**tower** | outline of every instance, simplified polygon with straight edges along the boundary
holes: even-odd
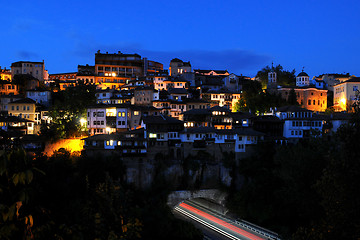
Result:
[[[268,74],[268,81],[267,88],[270,89],[276,89],[277,87],[277,74],[274,69],[273,64],[272,62],[272,67],[270,72]]]

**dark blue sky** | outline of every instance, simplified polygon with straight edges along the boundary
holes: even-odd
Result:
[[[233,0],[214,0],[150,1],[146,0],[128,1],[92,1],[32,1],[16,0],[1,4],[2,41],[0,55],[0,66],[9,67],[14,61],[38,61],[45,60],[46,69],[51,73],[69,72],[76,71],[78,64],[94,64],[94,55],[97,50],[112,52],[137,53],[152,60],[162,62],[167,69],[171,59],[177,57],[185,61],[191,61],[193,68],[212,69],[226,69],[231,72],[255,77],[257,71],[272,62],[283,65],[285,69],[300,72],[303,66],[310,76],[326,73],[341,73],[348,72],[360,77],[360,0],[308,0],[300,1],[278,0],[255,0],[251,1]]]

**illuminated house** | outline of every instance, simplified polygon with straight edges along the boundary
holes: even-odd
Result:
[[[109,134],[117,132],[121,132],[126,130],[139,128],[141,123],[141,118],[145,116],[157,115],[159,112],[159,110],[153,107],[144,106],[140,106],[125,104],[100,104],[94,106],[88,107],[87,112],[87,127],[90,135],[101,134]]]
[[[34,134],[34,122],[30,120],[15,116],[0,116],[0,129],[1,129],[7,132],[16,132],[22,134]]]
[[[0,95],[8,95],[10,94],[15,95],[19,94],[19,89],[18,85],[15,84],[9,81],[4,80],[0,80]]]
[[[154,81],[154,88],[157,90],[168,90],[171,88],[178,88],[183,89],[181,88],[187,89],[189,84],[188,81],[182,79],[174,78],[164,78],[164,80],[158,80]]]
[[[232,125],[233,121],[232,114],[230,110],[224,107],[215,106],[215,107],[203,109],[193,109],[186,111],[182,113],[180,119],[184,120],[184,125],[186,128],[197,127],[213,127],[217,129],[232,129]]]
[[[185,73],[192,72],[192,70],[191,66],[190,61],[188,62],[184,62],[181,60],[177,58],[175,58],[170,61],[169,73],[170,71],[170,76],[177,76],[181,75]]]
[[[222,89],[220,90],[212,90],[205,92],[201,94],[201,98],[210,102],[212,106],[216,106],[217,105],[222,107],[225,106],[231,109],[239,99],[240,99],[241,95],[239,92]]]
[[[9,81],[11,82],[12,78],[10,69],[5,69],[7,68],[1,69],[1,65],[0,67],[0,80],[4,80]]]
[[[11,116],[18,116],[28,120],[30,120],[38,124],[40,123],[40,114],[41,113],[37,112],[36,106],[36,102],[34,100],[27,98],[22,98],[24,99],[17,100],[9,103],[8,106],[8,114]]]
[[[334,86],[334,106],[335,110],[340,111],[346,111],[350,109],[356,97],[356,92],[360,90],[360,78],[358,77],[354,77],[342,83],[338,84]]]
[[[154,107],[158,109],[161,113],[161,114],[166,115],[170,115],[171,107],[171,100],[169,99],[158,99],[160,100],[155,100],[152,102],[153,106]]]
[[[128,121],[128,105],[96,105],[98,106],[89,107],[87,110],[87,127],[90,135],[101,134],[107,134],[114,133],[118,131],[124,131],[129,128]]]
[[[18,74],[29,74],[35,78],[41,81],[45,81],[43,80],[47,78],[46,77],[47,73],[46,73],[44,61],[40,62],[20,61],[19,62],[15,62],[11,64],[11,69],[12,79],[14,79],[14,76]]]
[[[100,85],[101,88],[119,88],[124,85],[130,80],[136,79],[136,77],[147,76],[147,74],[154,73],[157,71],[163,71],[163,65],[157,62],[148,60],[147,58],[141,58],[141,56],[137,54],[124,54],[120,52],[112,54],[106,53],[100,53],[100,49],[95,55],[95,83]]]

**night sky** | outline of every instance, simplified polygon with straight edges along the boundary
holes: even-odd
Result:
[[[0,18],[2,23],[1,36],[0,66],[9,68],[13,61],[45,61],[45,65],[50,74],[77,71],[77,65],[94,64],[94,55],[96,51],[114,53],[118,51],[125,53],[138,53],[143,57],[163,63],[167,70],[171,59],[177,57],[185,61],[191,61],[192,68],[227,70],[232,73],[254,77],[259,69],[272,63],[283,65],[286,70],[294,69],[299,73],[303,67],[310,76],[326,73],[349,73],[360,77],[360,0],[310,0],[300,1],[278,0],[257,0],[249,1],[235,0],[207,1],[203,0],[161,1],[138,0],[134,1],[72,1],[29,1],[7,1],[1,5]]]

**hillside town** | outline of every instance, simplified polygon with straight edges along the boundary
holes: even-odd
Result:
[[[57,73],[47,72],[44,60],[37,62],[24,61],[12,62],[10,68],[0,68],[1,79],[0,86],[0,194],[1,200],[0,239],[210,239],[208,230],[199,230],[194,224],[175,216],[180,213],[205,211],[203,215],[229,226],[227,222],[221,222],[224,216],[234,226],[247,230],[246,235],[254,239],[355,239],[358,233],[359,194],[358,189],[360,148],[358,142],[360,132],[359,105],[360,78],[349,74],[327,73],[311,77],[303,69],[299,72],[285,70],[280,64],[263,67],[254,78],[232,73],[227,70],[193,68],[189,60],[171,59],[169,67],[137,54],[103,52],[95,52],[95,63],[77,66],[78,72]],[[211,230],[217,224],[213,220]]]
[[[0,106],[1,113],[0,120],[1,132],[4,142],[3,147],[21,143],[29,151],[42,151],[48,139],[41,137],[54,120],[54,111],[61,113],[67,109],[55,108],[56,96],[73,88],[84,88],[93,87],[96,101],[84,106],[83,112],[75,116],[77,128],[82,134],[63,135],[59,138],[76,137],[83,142],[83,150],[90,153],[99,152],[127,157],[140,157],[153,158],[157,152],[178,160],[200,151],[211,152],[216,159],[220,160],[219,152],[234,152],[237,159],[248,156],[252,147],[260,141],[274,141],[279,144],[294,143],[318,134],[335,132],[340,125],[348,122],[360,83],[360,78],[346,74],[322,74],[311,78],[304,70],[297,74],[292,84],[281,85],[278,79],[278,69],[267,66],[266,79],[252,78],[231,73],[226,70],[202,69],[193,69],[191,63],[175,58],[170,61],[169,68],[164,70],[164,64],[144,58],[138,54],[112,53],[101,53],[99,49],[95,54],[95,64],[78,65],[78,72],[50,73],[46,70],[44,60],[40,62],[20,61],[11,63],[11,67],[1,69]],[[259,110],[250,108],[249,92],[254,91],[254,86],[258,88],[256,94],[264,94],[281,98],[280,102],[269,105],[269,100],[264,102],[265,109]],[[261,89],[256,83],[263,82]],[[70,99],[75,103],[80,99]]]

